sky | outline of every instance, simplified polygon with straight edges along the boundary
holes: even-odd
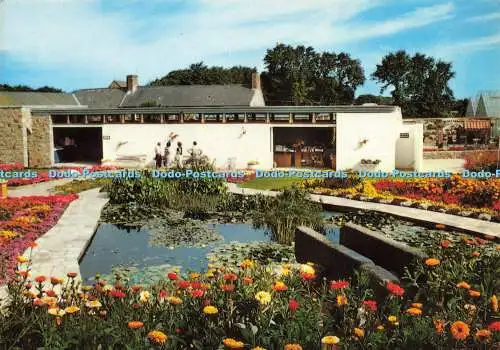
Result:
[[[142,85],[175,69],[183,69],[193,63],[202,61],[207,65],[226,66],[241,65],[265,69],[263,59],[267,51],[278,43],[312,46],[318,51],[346,52],[361,60],[368,81],[356,92],[379,94],[381,87],[369,78],[384,55],[402,49],[411,54],[418,52],[452,63],[456,76],[450,84],[457,98],[471,97],[483,90],[500,90],[500,0],[278,0],[0,0],[0,83],[28,85],[34,87],[48,85],[71,91],[82,88],[106,87],[113,79],[124,80],[127,74],[137,74]]]

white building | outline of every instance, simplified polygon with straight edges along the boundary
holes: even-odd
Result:
[[[178,135],[173,143],[182,142],[185,154],[195,140],[204,153],[216,162],[219,168],[246,168],[249,162],[258,162],[258,168],[287,167],[329,167],[339,170],[363,168],[390,171],[397,167],[418,169],[421,155],[418,138],[413,137],[417,127],[403,126],[400,107],[371,105],[355,106],[265,106],[258,73],[252,76],[252,86],[230,85],[143,87],[137,86],[137,76],[128,76],[126,83],[113,82],[108,88],[76,91],[72,94],[52,94],[48,101],[47,96],[34,93],[0,93],[0,101],[10,101],[10,106],[24,106],[23,115],[30,114],[37,122],[33,124],[48,132],[35,132],[37,142],[26,142],[40,161],[34,162],[24,160],[31,166],[51,166],[58,162],[80,162],[125,164],[138,162],[143,165],[152,162],[157,141],[163,148],[171,132]],[[45,144],[41,149],[37,144]]]

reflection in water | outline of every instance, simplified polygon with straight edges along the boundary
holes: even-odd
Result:
[[[209,224],[208,226],[217,230],[224,239],[203,247],[152,247],[149,243],[150,230],[125,226],[119,226],[105,223],[99,226],[89,247],[80,264],[80,268],[83,279],[88,282],[98,273],[105,275],[110,274],[113,266],[120,265],[132,266],[139,269],[151,268],[163,266],[181,266],[184,271],[203,271],[208,264],[207,255],[215,247],[234,241],[245,243],[261,241],[269,241],[269,236],[261,229],[255,229],[249,224],[243,223],[233,224]],[[327,230],[327,237],[333,241],[338,242],[339,229],[331,225]]]

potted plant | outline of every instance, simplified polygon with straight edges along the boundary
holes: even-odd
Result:
[[[247,164],[248,169],[250,169],[254,170],[259,163],[259,162],[255,160],[250,160],[252,161],[248,161]]]

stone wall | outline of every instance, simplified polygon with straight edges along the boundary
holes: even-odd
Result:
[[[499,150],[469,150],[465,151],[431,151],[423,153],[423,158],[426,159],[464,159],[468,156],[473,156],[479,153],[490,153],[496,155]]]
[[[31,133],[28,133],[28,161],[30,167],[49,167],[52,163],[51,151],[52,137],[51,117],[47,115],[37,115],[31,117]]]
[[[23,109],[18,107],[6,108],[0,107],[0,126],[1,130],[0,135],[0,163],[21,163],[27,166],[27,139],[26,128],[23,119]]]

